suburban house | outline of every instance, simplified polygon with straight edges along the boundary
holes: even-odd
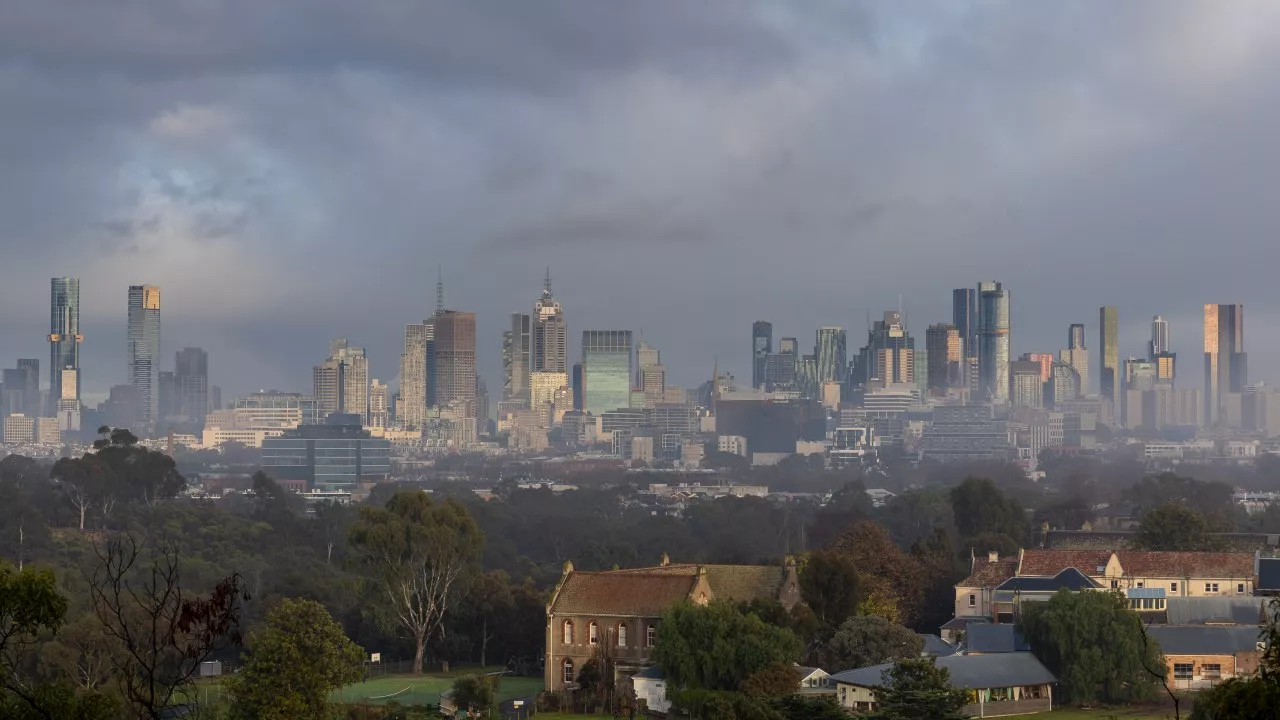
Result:
[[[1046,712],[1052,709],[1052,685],[1058,681],[1029,651],[980,655],[953,655],[936,658],[937,666],[948,669],[953,685],[969,691],[970,702],[962,709],[967,714],[974,717],[995,717]],[[850,711],[863,713],[876,711],[876,690],[884,684],[884,673],[893,666],[885,664],[837,673],[831,677],[837,685],[837,698],[841,706]]]
[[[1073,567],[1064,569],[1052,577],[1030,576],[1015,576],[1008,579],[991,591],[991,611],[996,622],[1007,623],[1014,622],[1018,606],[1024,601],[1046,601],[1059,591],[1064,589],[1073,592],[1104,589],[1102,584]]]
[[[547,604],[545,666],[545,687],[550,691],[572,690],[577,672],[598,653],[607,653],[613,658],[618,676],[630,676],[651,665],[651,655],[663,613],[683,601],[704,605],[714,600],[748,602],[759,599],[776,599],[788,610],[801,600],[794,563],[764,566],[672,564],[665,555],[658,567],[596,572],[580,572],[567,562],[561,579]]]
[[[1175,689],[1192,690],[1207,688],[1232,677],[1253,675],[1257,670],[1260,656],[1265,646],[1258,626],[1224,625],[1210,625],[1192,626],[1154,625],[1148,628],[1148,635],[1158,642],[1167,662],[1171,683]]]
[[[835,694],[835,685],[828,673],[820,668],[806,667],[797,665],[795,669],[800,675],[798,686],[798,693],[804,695],[822,695]]]

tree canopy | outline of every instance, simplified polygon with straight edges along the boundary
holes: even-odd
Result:
[[[885,673],[887,682],[876,690],[877,711],[875,716],[880,720],[962,720],[967,717],[960,710],[966,703],[966,691],[952,686],[948,669],[937,667],[935,659],[916,657],[899,661]]]
[[[819,650],[822,666],[836,672],[903,660],[920,656],[923,649],[923,640],[921,636],[905,627],[890,622],[882,617],[871,615],[850,618],[838,627],[832,636]]]
[[[675,688],[732,691],[737,691],[747,678],[772,665],[794,663],[799,657],[801,649],[799,641],[790,630],[770,625],[753,614],[745,614],[728,602],[714,601],[705,606],[683,603],[674,607],[665,614],[659,628],[653,656],[655,663],[662,667],[668,683]]]
[[[1207,524],[1199,512],[1176,502],[1167,502],[1145,514],[1141,520],[1135,544],[1142,549],[1154,551],[1209,551],[1215,549],[1216,544]]]
[[[1027,531],[1027,517],[1021,505],[1015,500],[1003,494],[989,478],[969,477],[952,489],[950,495],[956,525],[961,537],[968,539],[1004,536],[1016,544],[1025,543]]]
[[[803,599],[821,623],[828,628],[835,627],[855,613],[862,598],[857,570],[848,557],[831,551],[815,551],[806,558],[799,574],[799,584]]]

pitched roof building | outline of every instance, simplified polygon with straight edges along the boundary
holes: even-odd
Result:
[[[553,692],[572,687],[578,670],[598,652],[608,652],[615,661],[618,675],[630,675],[648,667],[663,613],[683,601],[705,604],[717,599],[736,603],[773,598],[789,609],[801,601],[795,565],[759,566],[672,564],[665,555],[660,566],[599,572],[579,572],[569,563],[547,606],[545,687]]]

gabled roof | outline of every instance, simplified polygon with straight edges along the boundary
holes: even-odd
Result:
[[[689,598],[697,584],[698,576],[649,573],[575,572],[567,574],[555,595],[549,612],[559,615],[585,615],[659,617],[671,607]]]
[[[1021,633],[1012,624],[975,624],[967,629],[964,644],[965,651],[976,653],[1004,653],[1023,652],[1029,649]]]
[[[982,689],[998,687],[1015,687],[1056,683],[1057,679],[1029,652],[1014,652],[985,655],[953,655],[936,659],[937,666],[948,669],[953,686],[966,689]],[[880,687],[884,682],[884,671],[892,667],[891,663],[847,671],[832,676],[837,683],[870,688]]]
[[[1157,641],[1164,655],[1232,655],[1238,652],[1256,651],[1258,642],[1262,641],[1259,628],[1255,626],[1164,626],[1152,625],[1147,630],[1150,637]]]
[[[957,616],[941,626],[940,629],[945,630],[964,630],[970,625],[991,623],[990,618],[983,616]]]
[[[1016,557],[1003,558],[993,562],[984,557],[979,557],[974,559],[970,575],[958,583],[956,587],[993,587],[1014,576],[1017,568],[1018,561]]]
[[[1109,551],[1077,550],[1044,550],[1026,549],[1021,554],[1020,562],[1016,574],[1020,576],[1054,577],[1067,568],[1075,568],[1089,574],[1102,575],[1098,568],[1105,568],[1113,554]]]
[[[1122,550],[1115,553],[1126,576],[1141,577],[1215,578],[1251,578],[1254,573],[1254,557],[1252,553],[1168,552],[1151,552]]]
[[[1007,580],[996,588],[996,592],[1026,592],[1051,593],[1063,589],[1078,591],[1089,589],[1102,589],[1102,585],[1081,571],[1073,567],[1068,567],[1052,577],[1028,576],[1016,576]]]
[[[939,657],[952,655],[957,651],[956,647],[941,639],[939,636],[931,634],[920,634],[924,641],[923,654],[931,656]]]
[[[610,571],[614,574],[626,575],[630,574],[696,576],[704,568],[713,599],[738,603],[761,599],[777,599],[786,579],[786,568],[781,565],[721,565],[670,564],[653,567]]]
[[[1280,591],[1280,558],[1259,558],[1258,565],[1258,579],[1256,587],[1261,591]]]
[[[1264,622],[1263,606],[1266,601],[1261,598],[1246,597],[1238,598],[1198,597],[1173,597],[1166,600],[1167,625],[1190,625],[1223,624],[1248,625],[1256,628]]]

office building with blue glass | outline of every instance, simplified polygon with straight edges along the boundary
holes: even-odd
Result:
[[[632,356],[632,332],[627,330],[589,330],[583,332],[582,351],[584,410],[593,415],[600,415],[605,412],[630,407],[631,400]]]
[[[264,471],[277,480],[300,480],[305,482],[308,490],[354,490],[362,483],[374,483],[384,480],[390,474],[390,442],[382,438],[373,438],[368,431],[363,429],[358,421],[352,424],[302,425],[280,437],[264,438],[262,446],[262,463]],[[341,421],[343,416],[335,414],[334,419]]]

